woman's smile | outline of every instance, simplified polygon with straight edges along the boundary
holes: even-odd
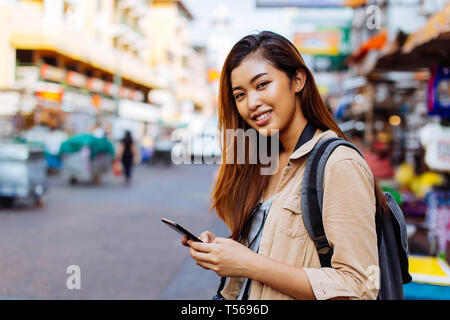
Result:
[[[272,111],[270,110],[271,111],[267,111],[259,115],[255,118],[255,123],[260,127],[266,126],[270,121],[272,117]]]

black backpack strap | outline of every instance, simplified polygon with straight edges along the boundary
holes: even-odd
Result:
[[[226,283],[226,277],[221,277],[221,281],[218,289],[215,296],[214,295],[213,300],[224,300],[226,299],[222,296],[221,292],[224,288]]]
[[[252,280],[250,279],[248,279],[246,285],[244,289],[244,294],[243,292],[242,300],[248,300],[249,296],[250,284],[251,286]]]
[[[322,217],[323,189],[323,181],[326,162],[335,148],[341,145],[345,145],[354,149],[362,156],[361,152],[357,148],[347,141],[341,138],[327,138],[317,143],[311,152],[306,165],[302,183],[301,199],[302,215],[304,223],[310,237],[313,241],[318,252],[320,261],[322,267],[331,267],[331,260],[333,253],[333,249],[329,244],[325,234]]]

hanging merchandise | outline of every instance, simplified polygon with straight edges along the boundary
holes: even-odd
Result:
[[[431,191],[432,187],[437,185],[437,186],[441,185],[444,181],[443,177],[439,173],[433,172],[428,171],[420,175],[414,177],[410,184],[410,188],[413,193],[419,198],[423,199],[429,191]]]
[[[395,179],[401,186],[401,187],[407,188],[415,176],[415,174],[414,169],[412,165],[406,162],[405,162],[401,164],[400,164],[395,173]]]
[[[401,195],[402,202],[401,204],[401,208],[405,215],[405,216],[414,217],[425,217],[427,209],[427,205],[425,201],[415,196],[413,193],[406,189],[403,189]]]
[[[448,243],[450,240],[450,190],[443,188],[435,187],[427,196],[427,206],[426,221],[430,231],[429,234],[429,241],[438,250],[436,250],[442,259],[445,259],[445,254]]]
[[[427,97],[428,107],[428,113],[431,115],[437,115],[443,118],[450,118],[450,69],[445,67],[435,67],[432,71],[432,73],[428,83],[428,93]]]
[[[395,176],[395,181],[400,185],[399,194],[399,198],[402,209],[406,216],[424,217],[427,211],[427,205],[426,198],[427,194],[433,190],[433,188],[443,184],[444,180],[441,174],[435,172],[427,171],[420,175],[416,175],[413,166],[410,164],[405,162],[400,165],[396,171]]]
[[[426,150],[425,159],[426,164],[433,170],[448,172],[450,171],[450,127],[444,126],[437,124],[427,124],[421,129],[419,133],[420,137],[420,141],[422,145]]]

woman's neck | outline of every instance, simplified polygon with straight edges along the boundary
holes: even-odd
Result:
[[[306,126],[307,122],[298,106],[292,120],[288,125],[287,128],[280,133],[279,137],[281,146],[283,147],[283,153],[291,154],[294,150],[300,136]]]

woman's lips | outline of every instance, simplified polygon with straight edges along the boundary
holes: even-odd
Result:
[[[259,120],[255,120],[255,123],[259,126],[263,126],[267,125],[270,120],[272,115],[272,111],[269,111],[264,114],[268,114],[265,117]]]

